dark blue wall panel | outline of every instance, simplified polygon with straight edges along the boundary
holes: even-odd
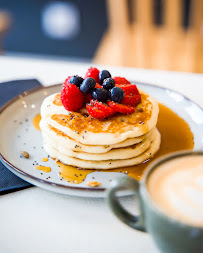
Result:
[[[42,0],[0,0],[0,9],[8,10],[11,14],[13,18],[13,23],[11,28],[4,40],[4,49],[8,51],[23,52],[51,55],[63,56],[80,57],[91,58],[93,55],[107,27],[107,22],[105,0],[86,0],[62,1],[65,3],[72,3],[79,10],[80,16],[80,31],[74,38],[61,40],[48,37],[44,32],[42,28],[42,13],[45,7],[54,1]]]

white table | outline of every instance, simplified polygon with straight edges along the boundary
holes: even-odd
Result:
[[[149,253],[154,253],[158,252],[149,235],[145,233],[135,231],[122,223],[112,214],[104,199],[99,199],[81,198],[61,195],[54,193],[35,187],[6,195],[0,196],[0,252],[5,253],[50,252],[64,253],[81,252],[95,253],[106,252],[117,253],[124,252]],[[0,82],[19,79],[34,78],[38,78],[45,86],[62,82],[67,75],[76,74],[84,74],[90,64],[81,64],[72,62],[60,61],[46,60],[34,58],[20,58],[8,56],[0,56]],[[114,75],[119,75],[134,80],[151,83],[170,88],[180,92],[196,102],[203,107],[203,75],[186,73],[137,69],[105,67],[111,71]],[[137,211],[132,197],[129,197],[122,200],[123,204],[131,210]]]

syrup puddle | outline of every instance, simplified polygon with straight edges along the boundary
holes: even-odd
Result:
[[[136,165],[138,166],[133,166],[126,168],[120,168],[108,170],[107,169],[103,170],[91,169],[80,169],[76,167],[65,165],[58,161],[56,163],[59,168],[59,176],[63,179],[71,183],[78,184],[82,183],[85,179],[88,174],[95,172],[101,172],[99,173],[106,172],[116,172],[126,174],[138,180],[140,180],[145,167],[146,167],[146,164]]]
[[[63,179],[71,183],[75,184],[79,184],[83,182],[88,174],[89,174],[96,171],[96,170],[79,169],[76,167],[65,165],[58,161],[56,163],[59,168],[59,176]]]

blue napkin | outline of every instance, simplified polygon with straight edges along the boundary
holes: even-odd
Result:
[[[12,98],[30,89],[41,85],[39,81],[35,79],[30,79],[28,80],[23,80],[13,81],[2,83],[0,83],[0,107]],[[15,175],[11,172],[0,162],[0,195],[1,195],[30,187],[34,186],[30,184],[31,183],[26,182]]]

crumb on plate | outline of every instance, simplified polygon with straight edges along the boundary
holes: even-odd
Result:
[[[29,158],[29,153],[25,151],[20,151],[20,153],[21,153],[23,157],[28,158]]]

